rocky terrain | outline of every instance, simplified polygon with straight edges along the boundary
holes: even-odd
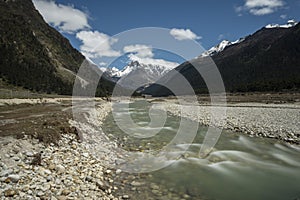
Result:
[[[300,104],[275,104],[253,103],[236,103],[234,104],[227,104],[225,125],[218,121],[212,125],[219,127],[223,127],[225,129],[248,134],[252,136],[273,138],[295,144],[300,144],[300,124],[298,119],[300,118]],[[187,109],[191,112],[181,117],[186,117],[198,121],[206,126],[210,125],[211,115],[211,109],[216,109],[216,113],[224,107],[216,106],[209,106],[207,103],[196,107],[198,109],[191,109],[195,105],[181,105],[174,103],[168,102],[163,104],[166,110],[177,116],[181,116],[181,109]]]
[[[70,114],[71,108],[70,99],[26,99],[22,100],[12,99],[0,101],[0,184],[0,199],[48,199],[52,200],[77,199],[186,199],[191,198],[186,194],[179,194],[175,191],[170,191],[153,183],[145,181],[150,174],[132,174],[126,173],[111,164],[116,162],[117,157],[123,155],[118,155],[117,146],[113,141],[107,141],[100,127],[97,128],[99,135],[85,135],[82,142],[78,136],[78,131],[87,131],[90,133],[94,130],[85,125],[73,120]],[[102,121],[111,110],[111,104],[98,98],[97,110],[98,110],[97,116],[100,126]],[[93,139],[97,139],[96,143]]]

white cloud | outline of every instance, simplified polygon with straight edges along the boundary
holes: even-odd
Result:
[[[100,61],[99,66],[107,66],[107,63],[105,62],[101,62]]]
[[[154,55],[152,51],[152,48],[150,46],[137,44],[136,45],[132,45],[126,46],[123,48],[124,53],[136,53],[135,55],[141,58],[151,57],[155,56]]]
[[[240,14],[240,12],[244,11],[248,11],[250,13],[254,15],[259,16],[270,14],[275,12],[279,9],[284,7],[285,3],[285,1],[281,0],[246,0],[245,4],[242,6],[235,7],[235,11]]]
[[[271,8],[267,7],[263,8],[255,9],[250,9],[249,11],[251,14],[259,16],[273,13],[275,11]]]
[[[219,41],[224,39],[225,37],[225,35],[224,34],[220,34],[218,37],[218,39]]]
[[[97,31],[81,31],[76,34],[76,38],[77,38],[82,41],[83,44],[80,47],[81,52],[86,56],[90,58],[109,57],[116,57],[121,55],[120,52],[112,49],[112,45],[118,41],[116,38],[113,38],[103,33],[101,33]]]
[[[180,40],[195,40],[203,38],[200,36],[198,36],[189,29],[180,29],[175,28],[171,29],[170,33],[175,39]]]
[[[133,45],[125,46],[123,49],[124,53],[130,53],[128,56],[129,60],[132,61],[137,61],[144,64],[149,65],[149,64],[154,65],[159,65],[167,67],[171,69],[172,69],[178,66],[179,64],[175,62],[171,62],[163,59],[157,59],[153,58],[154,56],[153,50],[151,46],[144,45],[138,44]]]
[[[90,27],[88,23],[88,18],[87,14],[77,9],[76,9],[72,6],[68,6],[60,4],[57,4],[53,1],[41,0],[33,0],[33,2],[36,8],[41,14],[47,23],[48,23],[58,28],[60,31],[69,33],[73,33],[80,30],[85,29]]]
[[[280,18],[285,19],[287,18],[287,15],[283,14],[285,15],[280,15]]]

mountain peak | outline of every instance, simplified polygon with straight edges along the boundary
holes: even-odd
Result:
[[[277,24],[270,24],[264,27],[269,29],[272,28],[290,28],[295,26],[299,23],[295,20],[293,19],[289,20],[288,20],[286,24],[281,25]]]
[[[128,66],[135,67],[141,66],[139,65],[141,64],[137,61],[131,61]]]
[[[207,51],[203,52],[200,57],[203,57],[212,56],[222,51],[227,47],[229,46],[240,42],[244,40],[243,39],[239,39],[239,40],[232,42],[228,40],[224,40],[222,41],[217,45],[211,48]]]

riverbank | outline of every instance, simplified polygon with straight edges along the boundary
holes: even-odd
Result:
[[[6,100],[0,102],[3,106],[0,107],[0,193],[0,199],[49,199],[53,200],[76,199],[129,199],[130,195],[126,192],[131,183],[136,180],[136,176],[125,174],[120,170],[114,168],[110,168],[107,164],[113,162],[115,157],[110,148],[107,148],[107,152],[95,154],[91,152],[90,144],[80,141],[78,135],[80,127],[74,127],[79,124],[73,121],[71,103],[70,99],[43,99],[43,101],[29,99],[21,100]],[[104,148],[115,145],[106,141],[99,141],[98,144]],[[99,108],[110,108],[109,104],[104,101],[98,100]],[[105,114],[110,110],[103,112],[99,112],[99,116],[105,118]],[[133,191],[137,193],[140,191]]]
[[[222,128],[222,125],[224,129],[245,133],[251,136],[272,138],[294,144],[300,144],[300,124],[299,120],[300,116],[300,103],[295,104],[287,103],[283,104],[249,103],[230,103],[226,105],[226,118],[225,123],[220,126],[217,122],[215,125]],[[195,120],[206,126],[210,126],[211,114],[211,110],[213,109],[217,112],[224,109],[223,105],[210,106],[209,103],[197,105],[197,109],[193,109],[194,105],[185,104],[180,106],[175,100],[169,100],[166,102],[158,102],[169,112],[177,116],[180,116]],[[181,113],[181,109],[187,109],[191,112],[182,115]]]

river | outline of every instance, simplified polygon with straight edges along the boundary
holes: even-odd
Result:
[[[242,133],[237,133],[224,130],[212,152],[206,158],[200,158],[198,153],[207,130],[207,127],[199,125],[197,134],[192,143],[186,143],[176,144],[172,154],[177,156],[167,161],[169,165],[161,169],[150,172],[146,181],[157,184],[161,188],[167,188],[168,191],[176,191],[179,197],[183,196],[188,199],[249,200],[300,200],[300,150],[299,146],[293,146],[272,139],[260,138],[254,138]],[[104,122],[103,130],[110,137],[115,139],[123,145],[124,150],[131,152],[158,151],[168,144],[177,133],[181,118],[168,114],[164,126],[157,134],[152,137],[141,137],[141,134],[147,134],[147,130],[156,128],[154,127],[148,127],[150,121],[149,112],[149,108],[153,105],[144,101],[137,101],[131,103],[128,110],[114,109],[114,114],[110,113]],[[126,114],[129,112],[132,119],[139,126],[129,127],[133,134],[124,133],[117,125],[118,117]]]

